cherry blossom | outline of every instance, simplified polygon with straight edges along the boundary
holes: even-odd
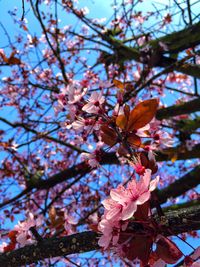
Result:
[[[128,220],[132,218],[137,209],[137,205],[142,205],[150,199],[150,194],[157,186],[159,179],[158,175],[154,180],[151,181],[151,170],[146,169],[144,174],[138,182],[134,179],[129,182],[126,189],[123,185],[119,185],[116,189],[112,189],[110,192],[110,197],[104,200],[102,203],[104,205],[105,211],[103,216],[98,226],[99,231],[101,231],[103,235],[101,236],[99,241],[99,245],[104,247],[105,250],[111,242],[113,245],[117,245],[118,240],[120,231],[125,231],[128,223]]]
[[[102,203],[106,210],[105,213],[105,217],[107,220],[116,221],[121,219],[121,214],[122,208],[123,206],[119,203],[115,201],[111,198],[108,198],[103,201],[102,202]],[[126,191],[125,190],[121,185],[122,189],[122,191]],[[119,189],[120,185],[117,190],[119,190],[121,189]]]
[[[150,128],[150,124],[146,124],[145,126],[141,128],[136,131],[136,135],[140,137],[149,137],[149,133],[148,132]]]
[[[30,214],[29,212],[28,217],[25,221],[21,222],[20,223],[19,221],[17,225],[15,225],[14,230],[17,231],[17,235],[16,239],[18,243],[22,246],[24,246],[28,244],[31,244],[35,242],[35,240],[30,231],[30,228],[33,227],[39,227],[42,225],[43,221],[44,220],[40,217],[36,219],[34,219],[34,216],[31,212]]]
[[[87,88],[83,88],[82,90],[82,88],[79,84],[78,82],[74,82],[70,84],[65,88],[64,87],[61,91],[61,94],[63,94],[67,96],[67,104],[74,104],[81,100],[82,97],[86,94],[87,90]]]
[[[174,142],[171,136],[168,132],[164,132],[160,130],[159,131],[158,130],[154,136],[155,143],[159,146],[159,148],[167,147],[171,147],[172,146]]]
[[[8,244],[6,242],[2,242],[0,245],[0,253],[3,253],[6,246],[7,248]]]
[[[99,142],[99,146],[97,146],[96,150],[91,153],[81,153],[81,155],[82,159],[86,160],[91,167],[94,168],[95,168],[100,166],[100,162],[102,154],[101,147],[104,144],[101,142]]]
[[[102,107],[102,105],[105,101],[105,99],[103,95],[101,94],[103,93],[93,92],[90,97],[87,104],[83,106],[82,110],[88,113],[98,114],[100,110]]]
[[[161,259],[159,259],[151,266],[154,267],[165,267],[166,266],[166,262]]]
[[[110,242],[113,246],[117,244],[119,238],[120,228],[120,223],[117,221],[110,221],[102,217],[102,218],[98,226],[98,230],[102,232],[103,234],[99,239],[98,244],[105,249],[107,249],[110,244]]]
[[[151,170],[147,169],[144,174],[141,178],[139,182],[137,182],[133,179],[128,183],[127,188],[126,190],[112,189],[110,194],[112,199],[123,206],[121,214],[121,219],[124,220],[130,219],[134,214],[137,209],[137,205],[141,205],[149,200],[151,191],[155,190],[159,180],[158,176],[153,180],[150,183],[151,175]]]
[[[200,267],[200,246],[196,248],[192,255],[188,256],[185,257],[185,262],[184,266],[195,267]]]
[[[87,131],[95,130],[99,130],[100,125],[99,125],[98,121],[93,119],[94,118],[89,118],[85,119],[81,117],[78,117],[77,120],[73,121],[71,125],[71,126],[74,130],[79,132],[84,130]]]
[[[77,225],[77,222],[75,218],[67,213],[68,212],[65,212],[64,217],[65,220],[64,227],[67,233],[68,235],[69,233],[69,235],[74,233],[73,229],[72,229],[74,225]]]

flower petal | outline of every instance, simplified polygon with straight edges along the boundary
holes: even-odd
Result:
[[[150,192],[148,191],[146,192],[145,192],[141,195],[139,197],[136,201],[137,206],[138,205],[141,205],[148,201],[150,197]]]
[[[159,182],[159,178],[160,178],[158,175],[155,179],[150,182],[149,191],[151,191],[155,190],[155,189],[157,186]]]
[[[135,201],[131,202],[128,206],[127,204],[127,207],[123,209],[122,214],[122,220],[126,220],[131,218],[137,209],[137,206]]]

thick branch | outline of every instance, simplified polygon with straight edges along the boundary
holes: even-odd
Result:
[[[200,128],[200,116],[197,117],[193,119],[190,119],[178,120],[176,123],[177,128],[181,130],[181,131],[185,131],[191,133],[195,131],[196,129]]]
[[[99,249],[98,242],[98,234],[94,232],[88,231],[64,237],[58,238],[53,238],[45,239],[35,245],[31,245],[15,250],[11,252],[4,253],[0,255],[0,266],[4,266],[11,267],[20,266],[33,263],[46,258],[51,258],[60,256],[69,255],[76,253],[81,253]],[[168,236],[181,233],[200,229],[200,205],[193,207],[170,212],[166,212],[164,219],[157,216],[154,217],[155,221],[162,224],[159,233]],[[132,224],[134,230],[134,221]]]
[[[182,104],[170,106],[170,107],[160,109],[157,113],[156,118],[159,120],[165,119],[179,115],[185,114],[189,114],[195,112],[200,111],[200,98],[197,98],[191,101],[182,103]]]
[[[161,204],[166,202],[169,197],[174,198],[175,198],[183,194],[189,190],[193,188],[194,188],[200,184],[200,166],[197,166],[191,171],[186,174],[182,177],[171,184],[167,187],[159,191],[158,190],[158,195],[159,203]]]
[[[199,34],[200,28],[200,22],[197,23],[180,31],[171,33],[159,38],[159,39],[152,41],[150,41],[150,44],[155,45],[157,45],[158,42],[161,42],[168,46],[168,50],[167,52],[171,53],[175,53],[180,52],[186,49],[191,48],[199,44],[200,42],[200,38]]]
[[[51,258],[59,256],[68,255],[76,253],[81,253],[98,249],[97,238],[97,233],[89,231],[64,237],[58,238],[54,238],[44,239],[43,241],[39,242],[35,245],[26,246],[22,248],[16,250],[10,253],[5,253],[0,256],[0,266],[4,266],[11,267],[18,266],[18,267],[26,264],[30,264],[39,260],[42,260],[46,258]]]
[[[180,146],[172,148],[162,150],[162,151],[157,153],[156,160],[160,162],[164,161],[168,161],[172,159],[175,155],[177,161],[178,160],[182,160],[198,158],[200,157],[200,144],[196,144],[192,149],[193,150],[188,150],[184,147]]]
[[[200,78],[200,67],[197,65],[184,62],[184,64],[175,66],[177,61],[173,58],[164,56],[162,52],[159,47],[159,43],[162,42],[167,45],[169,53],[181,52],[181,51],[195,46],[200,43],[200,38],[198,35],[200,28],[200,22],[185,29],[162,37],[156,40],[153,40],[149,42],[152,48],[152,52],[155,58],[157,58],[153,65],[156,67],[168,67],[175,64],[173,69],[188,75],[198,78]],[[105,40],[113,46],[114,54],[110,54],[106,53],[104,56],[104,63],[109,64],[115,62],[122,63],[126,61],[134,60],[140,62],[141,62],[141,55],[139,49],[134,48],[127,46],[121,41],[111,36],[104,35],[106,36],[102,36]]]

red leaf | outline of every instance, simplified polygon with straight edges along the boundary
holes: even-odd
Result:
[[[143,127],[151,121],[155,115],[157,110],[158,104],[158,100],[156,99],[149,99],[151,100],[146,100],[138,104],[131,112],[125,107],[124,110],[124,115],[119,115],[116,120],[116,125],[123,130],[125,130],[129,132],[132,131],[137,130]]]
[[[52,226],[54,224],[56,220],[56,216],[57,216],[55,207],[52,206],[49,211],[49,216]]]
[[[137,258],[138,259],[140,259],[144,265],[148,264],[149,257],[150,255],[151,249],[153,242],[151,237],[137,236],[139,237],[135,236],[137,237],[133,237],[129,243],[125,246],[123,250],[125,253],[125,257],[131,261],[132,261]]]
[[[164,237],[161,237],[158,241],[156,251],[155,251],[159,258],[160,258],[166,262],[167,263],[171,264],[175,263],[181,258],[183,254],[182,253],[179,249],[175,244],[175,243],[168,239]]]
[[[17,65],[21,64],[21,60],[15,57],[16,52],[14,51],[13,51],[10,56],[11,57],[7,58],[5,56],[4,61],[9,65]]]
[[[12,242],[15,242],[16,240],[16,236],[18,232],[14,230],[13,230],[9,232],[8,235],[8,236]]]
[[[99,232],[98,228],[98,224],[90,224],[89,227],[90,229],[96,232]]]
[[[113,79],[113,84],[119,89],[124,89],[124,83],[123,83],[120,81],[116,79]]]
[[[127,140],[131,146],[140,147],[141,143],[141,141],[140,137],[139,137],[133,133],[129,135],[127,139]]]
[[[4,252],[8,252],[14,250],[16,245],[16,243],[11,243],[9,244],[5,247],[3,248]]]
[[[137,209],[134,215],[135,219],[138,220],[147,220],[147,219],[149,216],[150,205],[150,201],[145,202],[144,204],[140,205],[137,206]]]
[[[117,136],[115,131],[111,128],[106,125],[102,125],[104,126],[101,126],[101,137],[103,142],[108,145],[111,146],[115,145],[117,141]]]
[[[131,131],[139,129],[143,127],[151,121],[154,117],[156,113],[158,105],[158,100],[156,99],[149,99],[151,100],[146,100],[138,104],[131,112],[129,118],[127,127],[127,131]]]
[[[155,174],[156,173],[158,169],[158,165],[157,165],[156,161],[152,160],[149,160],[147,155],[143,152],[141,152],[140,155],[140,159],[142,166],[144,166],[147,170],[147,168],[152,170],[152,174]]]
[[[116,125],[123,130],[126,128],[128,121],[127,117],[124,115],[119,115],[116,120]]]
[[[128,91],[132,91],[134,90],[134,86],[129,82],[124,83],[116,79],[113,79],[113,82],[115,86],[119,89],[121,90],[119,91],[124,91],[124,90]]]

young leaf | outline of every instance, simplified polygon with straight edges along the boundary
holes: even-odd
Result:
[[[141,236],[134,236],[128,244],[129,245],[125,251],[125,257],[131,261],[132,261],[137,258],[137,259],[141,260],[144,266],[148,264],[148,261],[151,250],[152,244],[153,242],[151,237]]]
[[[119,89],[123,90],[124,88],[124,83],[123,83],[120,81],[116,79],[113,79],[113,84]]]
[[[128,120],[125,115],[119,115],[116,120],[116,125],[123,130],[125,129],[127,124]]]
[[[182,253],[179,249],[175,244],[175,243],[168,239],[163,236],[163,237],[160,238],[157,243],[157,247],[156,251],[155,251],[159,258],[160,258],[166,262],[166,263],[173,264],[177,262],[182,256],[183,255]]]
[[[131,112],[127,112],[127,108],[126,107],[126,112],[124,112],[124,115],[119,115],[116,120],[116,125],[123,130],[125,130],[129,132],[136,130],[137,130],[143,127],[151,121],[155,115],[157,110],[158,104],[158,103],[157,99],[149,99],[151,100],[146,100],[138,104]]]
[[[111,146],[115,145],[117,141],[117,136],[114,130],[106,125],[102,125],[101,128],[101,137],[103,142],[108,145]]]
[[[156,113],[158,105],[158,100],[156,99],[149,99],[151,100],[146,100],[138,104],[130,113],[127,129],[129,131],[137,130],[143,127],[151,121],[154,117]]]
[[[127,140],[130,144],[132,146],[140,147],[141,143],[141,141],[140,137],[139,137],[133,133],[129,135],[127,139]]]
[[[7,64],[10,65],[20,65],[21,64],[21,60],[15,57],[15,53],[16,55],[15,51],[13,51],[10,56],[11,57],[7,58],[4,59]]]

